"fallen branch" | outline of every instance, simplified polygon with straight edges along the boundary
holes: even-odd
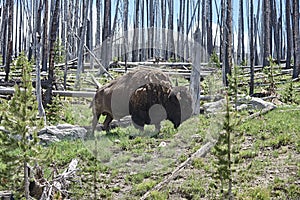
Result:
[[[258,112],[252,114],[245,118],[241,120],[238,124],[239,125],[249,120],[265,114],[275,109],[277,107],[272,107],[274,106],[270,107],[270,106],[268,107],[267,107]]]
[[[182,169],[191,161],[196,157],[204,157],[215,144],[215,142],[207,142],[207,143],[194,153],[186,160],[177,167],[175,169],[171,174],[162,181],[155,186],[150,190],[145,193],[140,199],[140,200],[144,200],[149,196],[152,191],[159,191],[165,185],[175,178]]]

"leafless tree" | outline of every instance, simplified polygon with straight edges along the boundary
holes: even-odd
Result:
[[[83,57],[85,38],[86,38],[87,24],[87,18],[89,1],[87,0],[83,2],[83,10],[82,14],[83,14],[82,18],[83,22],[81,29],[79,45],[78,50],[77,56],[78,54],[78,62],[76,75],[76,79],[75,88],[80,88],[81,76],[81,74],[83,70],[83,61],[84,57]]]
[[[51,104],[52,100],[52,92],[54,80],[54,53],[55,55],[54,48],[54,44],[56,40],[57,36],[57,32],[59,23],[59,18],[60,0],[55,0],[54,12],[52,14],[52,22],[50,30],[50,37],[49,48],[50,52],[49,57],[49,62],[48,79],[48,83],[45,99],[46,106],[48,104]]]
[[[139,61],[139,43],[138,45],[139,41],[139,11],[140,9],[139,0],[135,0],[135,14],[134,25],[133,46],[132,57],[132,61]]]
[[[291,59],[292,51],[292,38],[291,21],[291,17],[290,19],[291,13],[290,0],[286,0],[286,24],[287,42],[286,40],[287,44],[286,61],[286,68],[290,68]]]
[[[253,4],[253,0],[250,0],[250,91],[250,95],[253,95],[254,91],[254,40],[254,23]]]
[[[175,59],[175,50],[174,37],[173,33],[174,29],[173,22],[174,4],[174,0],[168,0],[168,6],[169,10],[168,19],[168,28],[167,41],[169,54],[168,58]]]
[[[224,36],[223,40],[224,40],[223,46],[224,44],[223,51],[223,70],[222,68],[223,74],[223,81],[224,85],[228,86],[228,75],[231,75],[232,61],[232,4],[231,0],[226,0],[226,14],[224,26]]]
[[[292,77],[295,79],[296,78],[299,76],[300,70],[299,49],[300,48],[299,45],[298,47],[300,38],[299,29],[299,0],[293,0],[293,36],[294,58],[293,75]]]
[[[9,2],[8,17],[8,24],[7,41],[8,39],[7,52],[5,62],[5,81],[7,82],[9,77],[10,67],[11,61],[12,63],[13,39],[13,20],[14,4],[14,0],[6,0]]]
[[[213,15],[212,10],[212,0],[207,0],[206,8],[208,9],[206,11],[207,15],[206,19],[207,29],[207,50],[208,56],[212,56],[211,55],[213,51],[212,34],[212,13]]]
[[[44,0],[44,7],[45,5],[44,11],[43,26],[42,49],[42,71],[47,71],[48,51],[48,17],[49,11],[48,4],[48,0]]]
[[[264,31],[263,35],[264,40],[263,45],[263,66],[268,66],[270,65],[269,58],[271,54],[270,53],[270,0],[265,0],[263,1],[264,5],[264,16],[263,23]]]

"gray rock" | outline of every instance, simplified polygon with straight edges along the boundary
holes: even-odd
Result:
[[[221,112],[226,102],[225,99],[222,99],[215,102],[213,102],[205,103],[203,104],[204,112],[208,114],[208,113],[212,113]]]
[[[253,97],[252,97],[249,103],[250,103],[251,106],[255,109],[273,108],[277,108],[276,107],[273,103],[265,101],[259,98]]]
[[[38,135],[39,139],[40,137],[41,143],[45,143],[48,144],[54,142],[56,142],[62,140],[72,140],[84,138],[86,136],[87,130],[81,127],[68,124],[59,124],[61,125],[53,126],[49,126],[45,127],[39,131]]]

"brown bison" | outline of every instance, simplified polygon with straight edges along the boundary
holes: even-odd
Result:
[[[174,128],[176,128],[185,120],[191,116],[192,112],[191,103],[192,103],[191,96],[188,91],[185,87],[177,87],[173,88],[157,83],[148,83],[138,88],[131,96],[129,102],[129,112],[132,118],[135,127],[143,130],[145,124],[154,124],[157,131],[161,130],[160,129],[160,122],[165,119],[170,120],[174,124]]]
[[[143,68],[139,68],[139,69],[129,72],[122,76],[112,81],[106,85],[98,89],[91,104],[93,115],[92,129],[94,133],[94,131],[98,122],[100,115],[106,115],[106,118],[103,124],[103,129],[108,131],[110,122],[114,119],[120,119],[125,116],[129,114],[129,99],[132,93],[138,88],[148,83],[159,83],[168,87],[171,87],[171,82],[168,76],[161,71],[152,69]]]

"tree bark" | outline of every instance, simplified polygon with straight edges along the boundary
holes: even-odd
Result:
[[[42,102],[41,80],[40,75],[40,56],[41,38],[41,18],[42,4],[42,0],[39,3],[39,8],[37,12],[36,20],[35,25],[35,32],[34,30],[35,36],[34,41],[35,45],[36,65],[36,95],[38,107],[39,116],[43,118],[44,120],[44,125],[46,125],[46,117],[44,108]]]
[[[154,14],[155,10],[154,12],[153,0],[149,0],[150,4],[149,2],[149,16],[148,21],[149,19],[148,36],[148,46],[149,44],[148,49],[148,58],[153,58],[154,52],[153,48],[154,40]]]
[[[83,50],[86,35],[87,27],[87,17],[89,1],[87,0],[83,2],[83,18],[82,16],[83,24],[81,30],[79,45],[78,50],[78,62],[76,75],[76,79],[75,88],[80,88],[81,84],[81,75],[83,67],[83,56],[84,48]]]
[[[290,20],[291,22],[290,15],[291,15],[290,0],[286,0],[286,25],[287,39],[286,37],[287,45],[286,68],[290,68],[291,59],[292,51],[292,34],[291,25]]]
[[[270,65],[269,58],[271,56],[270,51],[270,0],[265,0],[263,1],[264,5],[264,17],[263,22],[264,32],[263,36],[264,34],[263,52],[264,56],[263,57],[263,66],[268,66]]]
[[[8,16],[9,12],[8,11],[10,2],[11,1],[7,0],[5,5],[3,9],[3,13],[1,19],[2,17],[2,25],[1,30],[2,34],[1,35],[2,39],[1,43],[2,47],[1,46],[2,50],[2,64],[5,65],[6,63],[7,44],[7,32]]]
[[[253,44],[254,36],[254,25],[253,7],[253,0],[250,0],[250,92],[250,96],[254,94],[254,48]]]
[[[168,0],[169,13],[168,16],[168,32],[167,37],[168,51],[169,51],[168,55],[168,59],[172,59],[175,60],[175,46],[174,41],[173,28],[174,30],[173,22],[174,4],[174,0]]]
[[[47,86],[45,101],[46,105],[49,104],[51,104],[52,100],[52,93],[54,78],[54,44],[56,40],[58,27],[59,23],[59,16],[60,0],[56,0],[55,2],[55,6],[54,11],[52,17],[52,22],[50,36],[50,40],[49,47],[50,51],[49,58],[49,62],[48,81],[48,88]]]
[[[212,34],[212,0],[207,0],[207,6],[206,4],[207,9],[206,14],[207,12],[207,19],[206,17],[207,23],[207,51],[209,58],[213,52]]]
[[[193,114],[197,115],[198,114],[200,113],[200,93],[201,95],[200,86],[200,70],[201,60],[200,56],[201,46],[201,39],[199,26],[196,30],[196,31],[194,34],[194,42],[192,56],[193,67],[192,68],[190,80],[190,89],[192,98],[192,102]]]
[[[242,37],[243,31],[242,26],[242,22],[244,18],[243,13],[243,0],[239,0],[239,9],[238,26],[238,38],[237,55],[237,64],[240,65],[243,59],[242,52],[242,45],[243,41]]]
[[[225,35],[225,45],[223,42],[224,48],[223,47],[224,52],[222,69],[223,75],[223,82],[225,86],[228,86],[228,75],[231,75],[232,61],[232,4],[231,0],[227,0],[226,5],[226,11],[227,9],[226,16],[226,20],[224,33]]]
[[[104,7],[104,11],[102,35],[102,46],[101,55],[104,67],[107,69],[109,64],[110,46],[111,28],[111,0],[105,0]]]
[[[48,5],[48,0],[45,0],[44,3],[45,8],[44,10],[43,27],[43,35],[42,57],[42,71],[47,71],[48,51],[48,19],[49,10]]]
[[[138,50],[139,44],[138,46],[139,38],[139,0],[135,0],[135,10],[134,27],[133,39],[132,56],[132,61],[134,62],[139,61],[139,48]]]
[[[97,22],[96,31],[96,46],[100,46],[100,45],[101,39],[100,41],[101,36],[100,31],[101,33],[101,13],[102,1],[100,0],[96,0],[96,24]],[[125,2],[124,3],[125,5]]]
[[[13,42],[13,20],[14,4],[14,0],[8,0],[9,2],[9,8],[8,23],[8,27],[7,40],[8,38],[7,52],[5,62],[5,81],[7,82],[9,77],[10,69],[10,65],[12,61]]]
[[[124,55],[123,57],[126,64],[127,62],[127,53],[128,49],[127,51],[128,43],[128,12],[129,4],[128,0],[124,0],[124,20],[123,24],[124,34]],[[125,70],[127,71],[127,63],[125,66]]]
[[[293,0],[293,23],[294,21],[293,28],[293,35],[294,53],[294,60],[293,75],[293,79],[297,78],[299,76],[300,70],[300,62],[299,58],[300,58],[299,52],[300,54],[299,48],[300,50],[299,43],[300,38],[299,29],[299,0]]]

